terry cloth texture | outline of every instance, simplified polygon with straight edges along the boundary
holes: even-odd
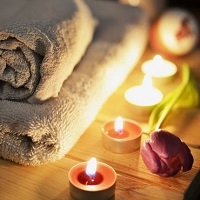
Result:
[[[145,13],[139,8],[107,1],[103,1],[87,0],[86,2],[98,22],[94,37],[85,54],[77,66],[76,66],[71,74],[63,84],[59,93],[58,97],[49,99],[40,104],[33,104],[25,102],[2,100],[0,102],[0,156],[2,157],[24,165],[39,165],[56,161],[66,155],[95,118],[102,106],[111,94],[121,85],[128,75],[134,68],[141,57],[148,43],[148,37],[149,25]],[[50,69],[54,62],[48,64]],[[83,37],[79,45],[86,39]],[[28,0],[33,5],[34,1]]]
[[[27,100],[33,103],[43,101],[53,97],[57,97],[63,83],[71,73],[73,69],[85,52],[86,48],[92,39],[96,22],[92,16],[90,11],[86,4],[81,0],[23,0],[0,0],[0,63],[1,67],[0,72],[0,99],[13,100]]]

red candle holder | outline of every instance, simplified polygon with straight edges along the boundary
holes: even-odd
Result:
[[[68,174],[69,182],[69,187],[71,195],[74,199],[81,200],[88,200],[92,199],[97,200],[109,200],[114,199],[115,192],[116,176],[117,178],[116,173],[114,169],[110,166],[106,164],[101,162],[97,162],[97,167],[95,175],[91,176],[86,175],[87,162],[83,162],[78,164],[71,168]]]
[[[141,126],[136,121],[128,119],[123,119],[123,128],[120,129],[116,131],[115,128],[115,126],[116,120],[112,120],[108,122],[105,123],[102,127],[102,141],[105,148],[112,152],[117,153],[130,153],[138,149],[139,149],[141,140],[142,130]]]

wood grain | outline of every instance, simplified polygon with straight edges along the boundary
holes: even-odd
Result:
[[[161,177],[150,173],[144,164],[141,158],[139,149],[132,153],[126,154],[117,154],[110,152],[104,148],[101,139],[101,128],[104,122],[119,116],[137,120],[131,105],[124,100],[124,92],[130,87],[141,82],[143,75],[140,69],[141,63],[148,59],[153,57],[154,53],[148,48],[143,57],[136,67],[121,87],[109,98],[100,111],[94,121],[67,155],[62,159],[56,162],[37,167],[28,167],[19,165],[0,158],[0,200],[71,200],[69,189],[68,176],[68,172],[72,166],[80,162],[87,161],[92,157],[96,157],[98,161],[105,162],[114,168],[117,173],[117,182],[116,187],[115,200],[154,200],[158,199],[169,200],[174,200],[189,199],[193,191],[195,191],[200,182],[199,170],[200,164],[200,138],[198,130],[200,120],[199,110],[192,111],[199,114],[194,115],[191,123],[187,116],[181,118],[173,113],[165,123],[163,128],[172,127],[178,135],[184,132],[183,140],[189,143],[191,151],[194,157],[194,163],[191,170],[184,173],[180,172],[176,176],[167,178]],[[193,62],[192,70],[197,71],[196,75],[197,81],[200,80],[199,71],[198,67],[200,62],[197,49],[194,53],[187,57],[172,60],[181,68],[179,64],[187,60]],[[161,88],[166,93],[175,87],[179,82],[179,75],[176,80],[168,85]],[[139,121],[144,130],[148,127],[147,121]],[[142,136],[142,142],[149,137],[145,132]],[[195,177],[195,185],[193,182]],[[193,196],[193,200],[197,197]]]

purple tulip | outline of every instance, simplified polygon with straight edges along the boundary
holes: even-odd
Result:
[[[158,175],[167,177],[176,175],[181,169],[181,167],[183,172],[187,171],[191,169],[193,164],[193,157],[187,145],[178,138],[178,137],[171,133],[165,130],[159,130],[152,132],[150,135],[150,139],[145,141],[141,147],[141,156],[145,164],[149,170],[153,173],[158,174]]]

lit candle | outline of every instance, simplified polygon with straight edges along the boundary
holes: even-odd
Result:
[[[140,145],[142,130],[141,126],[135,121],[128,119],[123,119],[122,117],[118,117],[116,120],[112,120],[108,122],[105,123],[102,127],[102,140],[104,147],[112,152],[117,153],[130,153],[134,151],[140,147]]]
[[[152,20],[159,16],[163,11],[166,8],[167,4],[167,0],[118,0],[120,3],[129,4],[133,6],[138,6],[142,8],[145,12],[146,16],[151,20]]]
[[[92,158],[87,162],[80,163],[71,168],[68,174],[69,180],[69,187],[71,195],[74,199],[81,200],[95,199],[96,200],[108,200],[112,198],[114,198],[115,192],[116,177],[116,173],[114,169],[110,166],[104,163],[96,161],[96,158]]]
[[[172,79],[175,75],[177,71],[177,68],[175,64],[168,60],[164,60],[160,55],[156,55],[152,60],[148,60],[143,63],[141,68],[144,73],[150,75],[154,80],[155,81],[159,81],[159,83],[166,83],[167,81],[171,81]]]
[[[145,75],[144,80],[143,78],[143,83],[140,85],[135,86],[128,89],[125,93],[125,98],[131,105],[134,111],[134,115],[133,117],[140,119],[146,119],[149,115],[152,110],[158,103],[162,101],[163,97],[163,95],[161,91],[154,87],[153,86],[151,77],[149,75]]]
[[[157,104],[162,100],[163,96],[163,95],[160,90],[157,89],[153,87],[151,77],[147,75],[145,75],[142,85],[135,86],[127,90],[125,94],[125,99],[132,104],[145,107],[152,106],[153,106]]]

